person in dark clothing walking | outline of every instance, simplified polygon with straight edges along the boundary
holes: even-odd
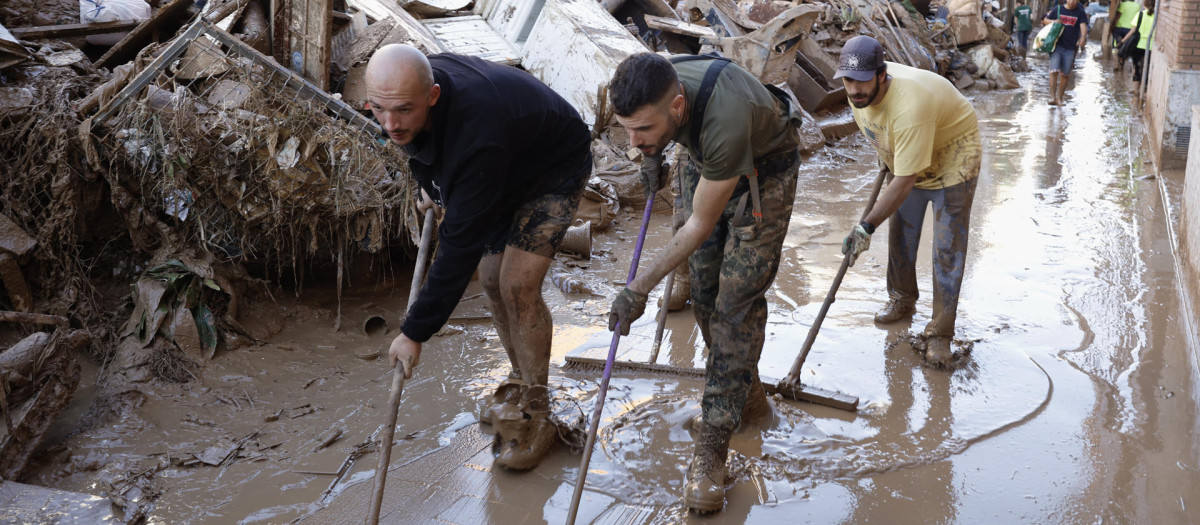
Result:
[[[541,294],[544,277],[578,205],[592,168],[589,130],[570,103],[524,71],[470,57],[442,54],[426,57],[413,47],[395,44],[378,49],[367,65],[366,80],[369,107],[392,142],[405,148],[412,173],[422,191],[421,211],[434,204],[445,209],[438,231],[438,247],[427,278],[388,352],[394,366],[397,359],[409,363],[408,376],[419,361],[422,345],[445,324],[478,267],[499,337],[519,378],[502,384],[480,420],[495,425],[500,447],[497,464],[513,470],[527,470],[537,465],[554,443],[557,434],[549,419],[548,371],[553,321]]]
[[[1057,106],[1061,105],[1074,64],[1077,51],[1084,49],[1086,45],[1088,26],[1088,18],[1085,10],[1079,6],[1079,0],[1066,0],[1064,5],[1057,6],[1045,15],[1043,22],[1045,26],[1059,21],[1064,26],[1054,49],[1050,54],[1050,83],[1051,105]]]

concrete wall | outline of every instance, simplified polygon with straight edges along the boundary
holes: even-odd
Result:
[[[1179,236],[1180,250],[1184,260],[1187,275],[1181,277],[1189,283],[1192,297],[1200,297],[1200,260],[1200,140],[1192,140],[1190,146],[1185,175]],[[1200,136],[1200,105],[1191,107],[1192,117],[1192,136]]]
[[[1155,162],[1160,169],[1179,169],[1184,167],[1188,154],[1180,139],[1180,129],[1190,129],[1193,123],[1191,106],[1200,103],[1200,20],[1200,0],[1160,0],[1156,15],[1157,20],[1146,89],[1146,106],[1144,116]]]

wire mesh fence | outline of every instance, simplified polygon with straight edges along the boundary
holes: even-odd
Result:
[[[371,253],[379,250],[398,234],[416,238],[417,218],[411,197],[414,187],[403,152],[379,139],[378,124],[200,17],[174,39],[85,125],[90,126],[111,185],[136,200],[144,215],[161,221],[171,233],[158,235],[160,242],[202,246],[220,259],[238,262],[257,259],[335,258],[351,244]]]

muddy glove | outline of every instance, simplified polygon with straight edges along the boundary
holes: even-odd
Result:
[[[661,155],[653,156],[643,156],[643,162],[640,172],[640,176],[643,186],[646,199],[649,200],[655,194],[665,186],[666,181],[669,171],[667,167],[663,162],[665,158]]]
[[[637,293],[626,287],[617,296],[609,313],[608,326],[610,331],[615,331],[619,323],[622,335],[628,335],[630,325],[644,314],[647,299],[647,295]]]
[[[854,227],[849,235],[844,239],[841,252],[849,256],[849,265],[853,266],[858,256],[863,252],[869,249],[871,236],[876,228],[865,221]]]

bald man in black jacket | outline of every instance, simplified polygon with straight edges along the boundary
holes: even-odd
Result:
[[[524,71],[471,57],[442,54],[427,57],[412,47],[394,44],[379,49],[368,63],[366,79],[369,106],[392,142],[406,148],[412,172],[423,192],[422,211],[434,203],[446,211],[439,228],[438,250],[426,281],[390,349],[389,357],[409,362],[408,375],[419,360],[422,344],[443,326],[460,299],[477,267],[489,301],[495,326],[512,363],[515,377],[501,385],[480,420],[495,425],[502,449],[496,463],[513,470],[528,470],[537,465],[553,444],[556,434],[549,420],[548,372],[553,320],[540,292],[544,277],[577,207],[592,167],[589,129],[569,103]]]

